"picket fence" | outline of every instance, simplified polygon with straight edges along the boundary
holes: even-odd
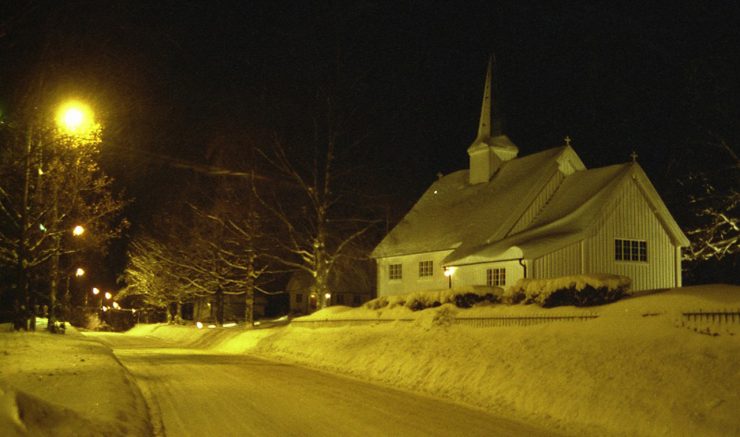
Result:
[[[476,317],[469,317],[453,318],[449,321],[453,324],[480,327],[526,326],[545,323],[560,322],[588,321],[599,317],[594,313],[583,313],[585,314],[567,315],[540,315],[518,316]],[[395,322],[412,322],[416,319],[400,318],[402,319],[334,319],[312,320],[291,320],[292,324],[313,328],[328,327],[353,326],[362,326]]]

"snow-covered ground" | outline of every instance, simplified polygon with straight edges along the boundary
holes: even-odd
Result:
[[[253,354],[275,360],[292,362],[438,396],[531,423],[563,434],[612,435],[740,435],[740,322],[726,324],[685,320],[681,312],[727,310],[740,312],[740,286],[713,285],[677,289],[629,299],[601,307],[544,309],[531,305],[497,305],[460,309],[447,305],[416,312],[400,307],[371,310],[363,308],[330,307],[301,320],[350,319],[414,319],[328,327],[319,324],[294,323],[284,328],[245,330],[239,328],[201,329],[190,326],[141,325],[124,336],[154,336],[178,346],[206,348],[213,353]],[[55,405],[63,405],[88,420],[99,419],[99,426],[113,426],[127,410],[140,407],[139,397],[132,393],[124,374],[110,370],[111,379],[117,379],[119,409],[87,414],[93,399],[72,401],[87,392],[91,398],[110,396],[102,392],[111,382],[88,379],[89,371],[72,377],[66,371],[67,382],[52,397],[38,377],[61,370],[35,367],[35,361],[59,352],[65,359],[63,368],[69,370],[77,351],[88,353],[115,368],[107,351],[76,337],[10,333],[0,335],[0,380],[13,388],[4,388],[0,424],[14,423],[13,406],[23,403],[7,393],[32,393]],[[598,318],[586,321],[567,321],[525,326],[479,327],[455,323],[460,318],[576,314],[598,314]],[[74,380],[87,381],[83,390],[71,384]],[[64,343],[71,345],[55,352]]]
[[[373,311],[362,308],[331,307],[303,319],[308,320],[382,318],[414,318],[414,322],[387,322],[360,326],[316,327],[295,323],[283,329],[243,331],[233,329],[195,331],[189,327],[140,326],[133,333],[173,338],[180,342],[192,334],[199,336],[195,344],[226,353],[248,353],[307,365],[430,394],[505,414],[568,434],[607,435],[740,435],[740,323],[722,324],[683,321],[682,311],[740,310],[740,287],[716,285],[684,288],[628,299],[602,307],[544,309],[531,305],[497,305],[464,310],[446,306],[415,312],[402,307]],[[454,324],[454,318],[470,317],[574,314],[595,312],[600,317],[594,320],[549,323],[529,326],[477,327]]]
[[[66,335],[50,334],[44,331],[43,320],[39,318],[39,331],[32,333],[11,333],[9,324],[0,325],[0,436],[40,435],[55,436],[145,436],[151,434],[145,403],[126,370],[121,367],[111,350],[97,342],[86,338],[69,327]]]

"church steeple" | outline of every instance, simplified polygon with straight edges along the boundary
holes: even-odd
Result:
[[[491,137],[491,110],[492,106],[491,102],[492,74],[493,56],[489,57],[484,87],[484,92],[478,130],[476,141],[479,141],[487,139]]]
[[[494,56],[489,59],[485,80],[483,98],[477,136],[468,149],[470,160],[469,182],[473,184],[488,182],[500,167],[503,162],[515,158],[518,154],[518,149],[507,136],[500,132],[499,120],[492,119],[492,115],[497,118],[500,114],[492,114],[492,109],[496,108],[492,99]]]

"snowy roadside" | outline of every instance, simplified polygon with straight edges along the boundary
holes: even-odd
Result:
[[[152,434],[144,402],[138,390],[126,371],[118,362],[110,350],[101,344],[84,337],[72,329],[68,329],[66,335],[53,335],[41,330],[33,333],[11,332],[8,324],[0,325],[0,433],[4,436],[44,435],[51,436],[144,436]]]
[[[380,311],[361,308],[332,307],[309,316],[306,320],[412,318],[414,322],[391,322],[352,326],[310,328],[310,324],[295,323],[285,328],[243,331],[237,328],[200,330],[190,327],[154,325],[136,327],[128,335],[149,335],[222,353],[248,353],[305,365],[438,396],[539,425],[565,434],[612,435],[740,435],[740,367],[740,323],[685,322],[682,311],[740,310],[740,287],[716,285],[678,289],[585,309],[569,307],[545,310],[531,305],[497,305],[463,310],[448,305],[416,312],[400,307]],[[597,313],[598,319],[524,326],[476,327],[454,324],[454,318],[475,317],[576,314]]]

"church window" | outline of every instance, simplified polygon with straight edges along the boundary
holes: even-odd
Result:
[[[620,261],[634,261],[647,262],[647,242],[642,240],[615,239],[615,260]]]
[[[487,269],[487,286],[491,287],[498,286],[506,286],[506,272],[505,268],[493,268],[491,269]]]
[[[398,280],[402,279],[402,264],[390,264],[388,267],[388,276],[390,280]]]
[[[423,261],[419,262],[419,277],[429,277],[433,276],[433,261]]]

